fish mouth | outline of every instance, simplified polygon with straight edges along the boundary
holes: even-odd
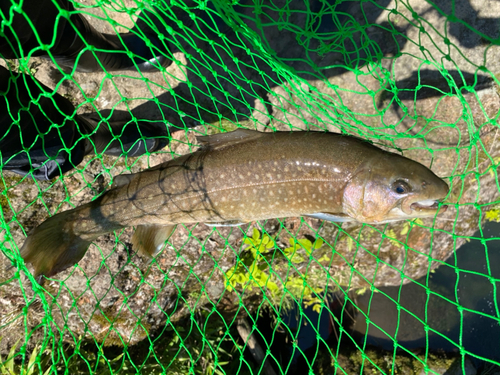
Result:
[[[441,212],[445,212],[447,208],[447,206],[442,204],[440,208],[439,203],[441,203],[437,200],[423,200],[421,201],[415,202],[410,205],[410,208],[415,211],[420,212],[426,212],[437,211],[439,207],[441,210]]]

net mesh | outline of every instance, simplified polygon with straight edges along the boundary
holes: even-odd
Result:
[[[453,1],[224,1],[71,1],[74,9],[57,0],[54,31],[63,18],[79,31],[71,15],[80,14],[99,32],[121,37],[130,32],[145,42],[150,55],[167,57],[168,65],[156,58],[149,73],[137,70],[146,59],[131,47],[118,52],[88,41],[68,60],[57,48],[57,40],[41,40],[27,50],[14,27],[14,17],[23,17],[35,36],[41,34],[22,1],[2,8],[1,34],[18,54],[4,57],[9,87],[18,88],[19,105],[10,104],[3,115],[2,134],[22,133],[21,150],[3,161],[1,175],[0,349],[2,373],[245,373],[441,373],[453,364],[462,374],[470,365],[486,370],[500,364],[497,245],[500,216],[497,169],[500,158],[498,139],[499,6],[495,2]],[[354,135],[425,164],[450,185],[449,210],[437,218],[380,225],[334,224],[308,218],[275,219],[236,227],[179,225],[162,252],[151,263],[131,250],[133,227],[105,235],[92,244],[84,259],[40,287],[18,254],[28,232],[50,216],[95,199],[121,174],[134,173],[197,149],[196,136],[230,131],[240,127],[263,131],[290,130],[324,130]],[[33,151],[40,143],[46,160],[58,160],[46,151],[55,135],[63,142],[60,151],[73,155],[80,141],[87,141],[93,150],[62,176],[46,181],[11,173],[6,167],[18,155],[28,155],[33,165]],[[163,128],[165,147],[138,157],[128,157],[122,131],[115,134],[114,121],[120,121],[141,134],[134,142],[154,138],[143,131],[145,122]],[[112,133],[122,155],[118,157],[103,154],[93,134],[80,129],[79,116],[85,116]],[[98,53],[119,54],[135,59],[132,70],[110,70]],[[48,128],[21,132],[21,118],[41,112],[52,123]],[[84,73],[76,69],[91,54],[103,72]],[[476,318],[488,322],[487,334],[474,333]],[[65,131],[76,123],[76,139],[67,138]],[[483,351],[474,337],[487,342]],[[55,115],[45,112],[47,100]],[[30,99],[21,100],[23,87]],[[57,94],[71,105],[62,105]]]

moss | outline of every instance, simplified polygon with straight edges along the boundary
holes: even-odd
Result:
[[[423,371],[426,364],[432,370],[447,369],[452,365],[456,358],[437,353],[429,353],[426,360],[425,355],[415,355],[404,352],[399,352],[395,355],[391,352],[373,348],[368,348],[363,352],[351,346],[347,351],[344,345],[339,355],[331,358],[330,364],[326,363],[324,354],[314,366],[320,365],[323,367],[320,373],[329,373],[328,368],[333,369],[337,366],[342,368],[347,373],[354,373],[375,374],[383,373],[390,374],[417,374]]]
[[[133,330],[140,333],[138,337],[136,332],[134,339],[141,340],[145,339],[149,336],[149,332],[151,328],[151,324],[141,321],[139,325],[135,316],[126,316],[127,314],[122,311],[116,311],[112,308],[108,308],[102,313],[97,313],[93,315],[92,319],[98,326],[103,328],[107,327],[107,329],[103,329],[99,334],[95,335],[98,342],[102,342],[103,345],[107,347],[114,346],[120,346],[122,347],[128,343],[130,333],[124,333],[125,331],[130,332]]]
[[[241,127],[250,129],[255,128],[254,124],[251,121],[247,120],[239,122],[237,124],[229,120],[225,119],[221,119],[220,122],[213,123],[211,124],[207,124],[206,131],[208,135],[210,135],[227,132],[233,131]]]
[[[8,173],[3,173],[0,182],[0,200],[2,203],[2,208],[9,208],[7,201],[8,200],[19,197],[13,192],[13,188],[17,186],[22,178],[22,177],[14,174]],[[7,207],[4,207],[4,204],[7,204]]]
[[[13,217],[14,213],[11,207],[11,202],[19,200],[19,195],[15,192],[15,188],[19,185],[22,178],[21,176],[11,173],[2,173],[2,179],[0,179],[0,204],[4,218],[4,220],[7,224]],[[28,189],[24,188],[21,190],[22,194],[22,198],[27,202],[29,201],[25,197],[26,192]],[[27,183],[28,179],[23,182],[23,186]]]

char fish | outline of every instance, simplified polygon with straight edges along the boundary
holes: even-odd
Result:
[[[239,225],[253,221],[302,215],[326,220],[342,222],[351,221],[374,224],[414,218],[432,217],[447,207],[440,204],[450,191],[448,185],[422,164],[396,154],[388,152],[354,137],[330,133],[312,132],[287,132],[265,133],[241,129],[233,132],[197,138],[201,144],[200,150],[135,174],[117,176],[111,188],[93,201],[73,209],[52,216],[32,231],[21,249],[21,255],[27,263],[33,263],[35,276],[41,281],[43,276],[51,276],[77,263],[84,255],[92,241],[103,234],[131,226],[137,227],[132,241],[134,248],[152,257],[162,247],[176,225],[203,222],[209,225]]]

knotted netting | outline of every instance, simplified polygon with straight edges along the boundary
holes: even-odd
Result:
[[[144,42],[153,58],[148,72],[139,69],[145,58],[129,50],[108,50],[87,42],[69,58],[58,48],[56,37],[25,47],[23,37],[27,30],[35,36],[44,33],[28,15],[26,2],[2,1],[1,37],[7,39],[17,56],[3,56],[4,78],[2,93],[7,109],[2,115],[1,230],[0,295],[0,368],[2,373],[166,373],[170,374],[375,373],[442,373],[451,366],[465,373],[471,367],[491,371],[500,361],[498,242],[500,214],[497,167],[500,160],[498,141],[500,5],[493,1],[318,1],[188,1],[140,0],[63,2],[56,1],[55,31],[65,19],[72,29],[79,30],[71,15],[80,14],[100,33],[118,36],[131,32]],[[354,135],[426,165],[450,185],[447,212],[434,218],[377,225],[331,223],[305,217],[267,220],[236,227],[209,227],[203,224],[179,225],[161,253],[151,262],[134,253],[131,247],[132,227],[99,237],[78,264],[39,285],[19,254],[27,234],[49,216],[96,199],[118,175],[138,172],[197,149],[196,136],[230,131],[240,127],[265,131],[327,131]],[[134,145],[151,138],[161,139],[162,146],[139,157],[129,156],[123,133],[111,125],[117,121],[139,134]],[[122,152],[110,157],[98,144],[98,129],[109,129]],[[98,53],[123,55],[135,60],[128,70],[110,70]],[[21,127],[23,116],[49,119],[50,126]],[[58,176],[43,180],[32,177],[49,165],[59,166]],[[99,72],[85,72],[78,69],[89,55],[96,57]],[[81,162],[74,162],[75,149],[84,141],[91,146]],[[22,174],[12,172],[9,165],[23,157],[29,161]],[[98,127],[83,132],[78,117],[90,118]],[[15,16],[27,21],[22,36],[14,26]],[[144,124],[161,130],[160,135],[146,134]],[[490,329],[474,333],[478,319]],[[7,155],[7,147],[18,142],[21,147]],[[69,138],[64,134],[71,126],[76,132]],[[62,164],[60,155],[72,155]]]

